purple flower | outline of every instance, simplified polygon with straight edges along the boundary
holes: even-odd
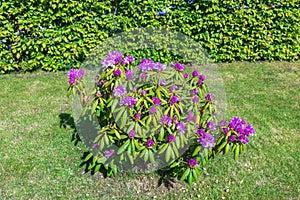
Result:
[[[242,134],[241,133],[238,137],[238,140],[240,143],[247,144],[249,141],[246,135]]]
[[[138,70],[143,71],[141,72],[150,71],[154,68],[155,64],[153,61],[154,60],[148,59],[143,58],[141,61],[141,62],[138,67]]]
[[[170,104],[172,105],[178,102],[178,98],[175,96],[171,96],[170,99]]]
[[[82,79],[84,74],[84,70],[82,69],[76,70],[78,69],[71,69],[68,73],[69,83],[70,85],[74,85],[76,83],[76,79],[79,80],[81,80]]]
[[[125,75],[128,80],[132,80],[134,76],[131,70],[126,70],[125,73]]]
[[[179,130],[180,133],[183,134],[185,133],[186,129],[184,122],[180,121],[182,122],[177,123],[176,125],[176,129]]]
[[[133,88],[133,92],[136,93],[137,91],[137,87],[135,85]]]
[[[77,72],[77,77],[75,78],[79,79],[82,79],[84,74],[84,70],[83,69],[79,69]]]
[[[189,111],[188,114],[187,121],[190,122],[196,122],[196,118],[197,117],[193,116],[193,111]]]
[[[154,142],[152,139],[148,139],[146,143],[147,148],[151,148],[155,143]]]
[[[146,79],[147,78],[147,74],[146,73],[142,73],[140,77],[143,79]]]
[[[184,76],[185,79],[187,79],[189,75],[187,74],[189,73],[185,73]]]
[[[201,74],[199,75],[199,79],[203,81],[207,79],[206,78],[205,75]]]
[[[175,115],[173,118],[173,121],[176,125],[178,122],[178,117]]]
[[[97,97],[100,97],[101,96],[101,92],[99,91],[97,91],[96,94]]]
[[[235,136],[234,135],[230,135],[228,138],[228,141],[231,142],[235,141]]]
[[[174,135],[172,134],[171,133],[168,137],[168,142],[170,143],[175,142],[176,139]]]
[[[93,146],[94,149],[99,149],[100,147],[98,143],[95,143]]]
[[[224,120],[222,120],[219,122],[218,123],[219,126],[222,127],[226,126],[226,120],[222,119]]]
[[[226,134],[230,133],[229,132],[229,129],[226,127],[227,128],[223,128],[223,132]]]
[[[197,70],[196,70],[192,72],[192,76],[195,77],[197,77],[199,75]]]
[[[166,84],[166,80],[161,80],[160,83],[161,86],[165,86]]]
[[[214,100],[214,96],[213,95],[209,93],[209,94],[206,95],[205,98],[207,101],[213,101]]]
[[[149,108],[150,115],[151,114],[155,114],[157,110],[155,106],[153,106]]]
[[[192,100],[193,103],[197,103],[199,101],[199,97],[198,96],[194,96],[192,99]]]
[[[91,98],[92,97],[88,96],[86,98],[86,102],[89,102]]]
[[[135,101],[134,97],[128,96],[126,97],[121,99],[120,104],[122,107],[123,105],[129,107],[127,108],[132,108],[136,103],[136,99]]]
[[[159,62],[157,62],[157,63],[153,65],[153,69],[155,69],[159,71],[161,71],[165,69],[166,69],[166,65],[162,64]]]
[[[192,90],[192,95],[195,95],[199,93],[197,92],[199,92],[197,88],[196,88]]]
[[[105,157],[107,158],[111,157],[114,153],[114,151],[115,150],[111,149],[107,151],[106,150]]]
[[[213,121],[210,121],[206,123],[207,129],[213,131],[217,130],[216,129],[216,126]]]
[[[194,168],[197,164],[197,163],[196,159],[190,159],[189,162],[189,166],[190,168]]]
[[[136,121],[140,119],[141,115],[138,113],[136,113],[134,117]]]
[[[104,67],[115,66],[116,63],[115,59],[110,57],[105,57],[107,58],[102,59],[102,66]]]
[[[151,99],[155,105],[160,105],[161,103],[160,99],[156,97],[152,97],[152,99]]]
[[[200,137],[199,137],[197,141],[205,148],[209,148],[214,146],[215,145],[214,138],[213,136],[207,133],[204,134]]]
[[[131,56],[126,56],[124,59],[124,63],[127,64],[134,62],[134,58]]]
[[[179,88],[175,85],[174,85],[170,87],[170,91],[173,92]]]
[[[198,131],[199,136],[201,137],[205,134],[205,130],[203,128],[199,128]]]
[[[133,138],[134,138],[134,137],[136,133],[136,131],[134,129],[128,132],[128,137]]]
[[[115,77],[119,77],[121,75],[122,71],[120,69],[116,69],[113,74],[114,74]]]
[[[184,69],[183,65],[179,63],[175,63],[174,65],[175,69],[179,72],[182,72]]]
[[[197,83],[197,84],[199,87],[203,85],[201,84],[203,84],[201,79],[199,79]]]
[[[123,96],[125,96],[127,93],[126,88],[125,87],[120,85],[121,86],[119,86],[113,89],[115,90],[113,90],[114,96],[118,97]]]
[[[101,87],[103,84],[104,83],[103,80],[100,80],[97,85],[97,86]]]
[[[172,125],[172,121],[169,115],[168,114],[166,115],[161,117],[161,118],[160,122],[164,124],[165,125],[166,125],[170,127]]]
[[[244,133],[246,136],[251,135],[253,135],[255,131],[254,130],[253,126],[251,124],[247,124],[244,129]]]
[[[145,96],[147,93],[147,91],[145,90],[143,90],[139,93],[143,96]]]
[[[76,81],[76,80],[72,78],[70,79],[69,80],[69,84],[71,85],[75,85]]]

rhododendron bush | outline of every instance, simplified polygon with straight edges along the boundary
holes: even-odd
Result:
[[[71,69],[68,74],[69,84],[68,95],[79,96],[83,108],[82,120],[91,119],[96,119],[97,127],[97,134],[91,139],[92,146],[84,161],[90,160],[88,169],[96,172],[103,168],[109,176],[121,171],[146,172],[164,169],[172,171],[172,175],[179,177],[182,181],[186,180],[189,184],[197,180],[201,173],[202,169],[210,159],[219,154],[225,154],[232,152],[235,160],[242,153],[249,141],[249,137],[255,133],[251,124],[240,118],[234,117],[227,121],[223,119],[218,120],[214,95],[210,93],[206,83],[206,76],[195,68],[179,63],[174,63],[167,65],[154,61],[150,58],[145,58],[141,60],[136,60],[131,56],[125,56],[120,52],[112,50],[102,61],[102,66],[99,66],[99,71],[94,77],[95,83],[93,92],[86,91],[84,70]]]

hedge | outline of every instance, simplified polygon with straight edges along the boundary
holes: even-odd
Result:
[[[88,0],[84,1],[74,0],[8,0],[0,3],[0,74],[12,71],[29,71],[39,69],[50,71],[55,71],[79,67],[91,50],[109,37],[121,32],[141,27],[167,27],[187,35],[201,44],[215,62],[248,61],[255,61],[259,60],[272,61],[277,60],[294,61],[299,59],[300,51],[300,40],[299,36],[300,30],[300,6],[298,0],[275,1],[267,0],[263,1],[237,0],[220,1],[216,0],[208,1],[179,0],[175,1],[159,0],[137,0],[133,1],[125,0],[104,1]],[[169,52],[150,50],[151,57],[155,58],[162,55],[168,55],[172,61],[174,55]],[[145,50],[139,57],[149,54],[149,50]]]

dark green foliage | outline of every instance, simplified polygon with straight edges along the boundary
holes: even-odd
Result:
[[[273,1],[250,1],[234,0],[220,1],[216,0],[208,1],[195,1],[191,3],[182,0],[172,1],[166,0],[148,1],[142,0],[130,1],[126,0],[102,1],[88,0],[84,1],[72,0],[52,0],[48,1],[42,0],[8,0],[0,3],[0,73],[12,71],[28,71],[39,69],[50,71],[56,71],[80,66],[89,52],[107,38],[123,31],[127,31],[139,27],[167,27],[185,34],[197,41],[204,47],[216,62],[238,61],[275,60],[298,60],[300,53],[300,40],[299,36],[300,28],[300,6],[298,0]],[[155,58],[156,51],[146,51],[132,56],[139,57],[144,56]],[[159,57],[166,56],[166,60],[178,60],[167,52],[161,52]]]

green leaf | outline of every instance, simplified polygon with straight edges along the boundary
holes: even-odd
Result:
[[[93,155],[94,154],[90,153],[85,157],[84,161],[87,162]]]
[[[180,179],[180,181],[184,181],[188,176],[190,173],[190,168],[187,168],[183,174]]]
[[[127,148],[130,143],[130,139],[126,140],[126,141],[119,149],[117,153],[118,154],[120,154],[124,152]]]
[[[194,157],[194,156],[198,155],[199,151],[201,150],[201,146],[197,146],[193,152],[192,156]]]
[[[239,155],[239,144],[236,144],[236,147],[234,153],[234,160],[237,160]]]

